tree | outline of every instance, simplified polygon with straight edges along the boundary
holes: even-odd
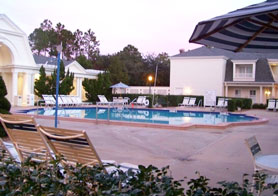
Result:
[[[126,83],[128,83],[128,72],[126,68],[122,62],[121,62],[119,57],[117,56],[112,56],[110,60],[111,65],[110,63],[109,69],[110,77],[111,81],[113,84],[121,82]]]
[[[37,96],[42,98],[42,95],[45,94],[51,94],[50,88],[49,85],[49,81],[47,77],[45,71],[45,69],[42,65],[39,71],[40,75],[39,79],[36,80],[34,86],[35,91],[35,95],[37,95]]]
[[[5,83],[3,79],[2,80],[2,76],[0,76],[0,113],[5,113],[9,112],[10,108],[11,108],[11,104],[10,103],[6,98],[5,96],[7,95],[7,91]]]
[[[56,84],[57,70],[56,68],[49,78],[48,76],[47,78],[44,67],[42,66],[40,69],[40,77],[37,81],[36,79],[34,87],[35,89],[35,94],[40,97],[42,97],[42,94],[52,94],[52,95],[56,94]],[[65,71],[65,67],[63,61],[61,61],[60,66],[60,74],[59,90],[59,94],[68,95],[74,89],[73,82],[74,78],[74,74],[69,72],[69,69],[66,74]]]
[[[11,106],[10,102],[9,102],[5,96],[7,95],[7,91],[5,83],[3,79],[2,80],[2,76],[0,76],[0,113],[4,113],[5,114],[9,113]],[[4,137],[8,135],[7,134],[4,130],[4,127],[3,129],[1,122],[0,125],[0,137]]]
[[[141,54],[138,50],[138,49],[131,45],[128,45],[121,51],[117,54],[119,57],[121,61],[121,62],[128,71],[128,73],[129,85],[134,86],[139,86],[144,84],[143,78],[144,70],[144,62]]]
[[[85,57],[87,56],[81,55],[77,57],[76,60],[83,68],[88,69],[92,69],[93,67],[92,62]]]
[[[59,94],[68,95],[74,89],[73,85],[74,75],[73,73],[69,73],[69,70],[65,75],[65,67],[63,62],[62,60],[60,64],[59,83]],[[49,81],[51,94],[56,94],[56,83],[57,73],[57,69],[55,69],[53,73],[52,73]]]
[[[97,95],[104,95],[109,98],[111,97],[111,91],[110,87],[111,85],[110,78],[110,74],[108,73],[98,74],[98,79],[87,79],[86,77],[82,83],[82,84],[86,92],[85,96],[89,101],[94,102],[98,101],[98,99]]]
[[[168,54],[166,53],[161,53],[156,56],[154,55],[148,55],[144,58],[145,62],[145,72],[144,76],[145,80],[145,85],[147,85],[147,78],[149,74],[155,75],[156,66],[158,66],[158,68],[156,86],[169,86],[170,80],[170,62],[168,58]]]
[[[97,57],[99,54],[99,43],[96,38],[95,33],[90,29],[84,33],[78,29],[74,33],[64,27],[66,26],[58,22],[54,29],[50,20],[44,20],[40,27],[35,29],[29,36],[29,41],[33,52],[39,55],[50,56],[57,56],[56,46],[62,43],[63,47],[63,53],[65,58],[69,60],[75,59],[79,56],[83,55],[92,62],[95,62]]]

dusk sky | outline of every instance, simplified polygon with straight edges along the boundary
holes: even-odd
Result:
[[[77,1],[67,0],[6,0],[2,0],[0,8],[0,13],[6,15],[28,35],[36,28],[40,26],[40,24],[44,19],[48,19],[52,21],[55,26],[59,21],[68,29],[74,32],[77,28],[86,32],[90,27],[95,33],[97,38],[100,42],[100,54],[112,54],[121,50],[128,44],[134,45],[142,54],[157,54],[162,52],[166,52],[170,55],[177,54],[180,48],[187,50],[201,46],[194,44],[189,44],[188,41],[196,25],[199,21],[206,20],[249,5],[262,2],[261,0],[208,0],[210,1],[200,0],[189,1],[183,0],[103,0],[81,0]]]

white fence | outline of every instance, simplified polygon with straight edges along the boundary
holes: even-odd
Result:
[[[146,86],[130,86],[130,87],[125,89],[121,89],[117,88],[118,89],[113,89],[113,93],[118,94],[154,94],[165,95],[169,95],[170,93],[170,87],[157,87],[150,86],[152,87]]]

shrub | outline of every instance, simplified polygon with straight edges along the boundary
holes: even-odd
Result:
[[[178,106],[178,104],[182,103],[184,97],[196,97],[196,104],[198,104],[200,100],[201,101],[201,105],[199,106],[203,106],[204,101],[204,97],[203,96],[195,95],[155,95],[154,98],[154,104],[156,104],[156,103],[163,106],[164,107],[174,107]],[[139,96],[147,96],[148,99],[150,99],[150,104],[153,96],[154,95],[146,94],[122,94],[123,97],[129,97],[131,101],[138,97]],[[118,94],[114,94],[113,96],[118,96]]]
[[[265,104],[253,104],[252,108],[255,109],[266,109],[267,107],[267,105]]]
[[[232,112],[236,110],[236,103],[234,99],[230,99],[228,102],[228,111]]]
[[[252,99],[246,98],[245,97],[242,101],[243,103],[242,108],[245,109],[251,109],[252,105]]]
[[[66,167],[61,170],[60,158],[49,163],[44,162],[40,163],[32,162],[29,159],[21,165],[5,157],[3,152],[0,156],[0,174],[1,178],[0,189],[0,195],[69,195],[73,196],[82,195],[127,195],[140,196],[157,195],[174,196],[185,195],[189,196],[206,195],[221,195],[234,196],[241,195],[252,196],[251,185],[246,175],[243,175],[243,183],[220,181],[218,187],[210,187],[208,178],[198,175],[196,179],[190,179],[187,183],[187,191],[182,186],[183,180],[174,180],[169,171],[169,166],[159,169],[154,166],[150,165],[146,167],[140,165],[138,173],[130,169],[125,172],[118,169],[109,174],[103,172],[103,167],[96,166],[92,167],[83,166],[79,164],[75,167],[70,166]],[[266,175],[258,172],[254,175],[255,183],[255,190],[261,192],[270,189],[274,189],[274,194],[278,192],[277,185],[265,185]]]
[[[243,108],[243,100],[241,99],[235,99],[235,103],[236,109],[239,108]]]
[[[228,111],[234,111],[239,107],[243,109],[251,109],[252,105],[252,99],[248,98],[240,98],[228,97],[224,97],[221,96],[217,97],[217,102],[219,98],[227,98],[229,100],[228,103]],[[230,108],[229,106],[229,102],[231,102],[230,104]],[[234,102],[236,103],[231,103]]]
[[[4,97],[7,95],[7,91],[6,86],[4,82],[4,81],[0,75],[0,113],[6,114],[9,113],[10,107],[11,109],[11,105],[10,102]],[[5,131],[4,132],[4,127],[3,129],[1,122],[0,125],[0,137],[8,136],[7,135]]]
[[[0,97],[0,109],[7,111],[7,112],[10,111],[11,105],[9,101],[4,97]]]

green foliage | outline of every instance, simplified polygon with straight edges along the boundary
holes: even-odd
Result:
[[[7,95],[7,91],[6,86],[2,77],[1,75],[0,77],[0,97],[3,97]]]
[[[0,174],[1,178],[0,189],[0,195],[69,195],[73,196],[82,195],[101,195],[105,196],[116,195],[147,196],[161,195],[170,196],[184,196],[182,195],[193,196],[203,195],[212,196],[252,196],[251,188],[254,187],[259,196],[266,190],[272,190],[277,193],[278,184],[266,185],[265,183],[266,175],[258,172],[254,174],[255,183],[253,187],[245,174],[243,177],[243,181],[241,184],[237,182],[219,182],[219,186],[215,187],[209,186],[209,179],[203,176],[198,175],[196,179],[188,179],[186,191],[182,186],[183,180],[176,180],[172,177],[168,166],[159,169],[153,165],[145,166],[139,165],[139,170],[135,171],[130,169],[125,172],[122,171],[115,166],[116,170],[110,173],[104,172],[104,168],[99,166],[89,167],[83,166],[78,163],[76,167],[68,166],[61,168],[60,162],[64,159],[59,157],[55,160],[48,162],[39,163],[30,161],[30,159],[23,163],[19,164],[8,158],[4,152],[0,155]],[[111,165],[106,165],[110,167]]]
[[[111,98],[111,90],[110,86],[111,86],[110,78],[110,74],[108,73],[102,73],[104,74],[99,74],[97,79],[84,79],[84,82],[83,80],[82,84],[86,92],[86,94],[85,95],[88,100],[88,101],[93,102],[99,101],[97,95],[104,95],[108,98]]]
[[[242,98],[226,97],[218,96],[217,98],[217,102],[219,98],[227,98],[228,100],[228,111],[232,111],[230,112],[237,110],[237,108],[246,109],[251,109],[252,105],[252,99],[248,98]]]
[[[237,108],[236,109],[236,104],[235,100],[231,99],[228,101],[228,111],[231,111],[232,112],[236,110]]]
[[[267,104],[253,104],[252,107],[254,109],[266,109],[267,108]]]
[[[0,109],[7,111],[10,111],[11,105],[9,101],[8,102],[7,98],[3,97],[0,97]]]
[[[76,59],[76,60],[83,68],[88,69],[92,69],[93,67],[92,62],[89,60],[88,60],[86,56],[82,55],[80,57],[79,55]]]
[[[182,103],[183,99],[185,96],[190,97],[196,97],[196,103],[197,105],[200,101],[200,106],[203,106],[204,98],[203,96],[195,95],[155,95],[154,98],[154,104],[160,105],[164,107],[174,107],[178,106],[178,104]],[[149,98],[150,103],[152,103],[152,101],[153,95],[147,94],[121,94],[122,97],[129,97],[131,101],[138,97],[139,96],[146,96],[148,100]],[[113,96],[118,96],[118,94],[114,94]],[[153,107],[154,106],[150,105],[149,107]]]
[[[11,106],[10,102],[4,97],[7,95],[7,91],[5,83],[3,79],[2,80],[2,76],[0,76],[0,109],[7,111],[7,112],[10,111]]]
[[[111,82],[114,84],[121,82],[126,83],[128,83],[129,79],[128,78],[128,72],[126,68],[122,62],[121,62],[119,57],[117,56],[112,56],[110,59],[110,65],[108,70],[109,70]]]
[[[35,91],[35,95],[39,96],[37,97],[42,97],[42,94],[51,94],[50,92],[50,88],[48,79],[45,72],[45,69],[42,65],[39,71],[40,75],[39,79],[35,80],[34,87]]]
[[[83,33],[83,32],[78,29],[74,32],[72,32],[64,27],[66,26],[58,22],[54,28],[50,20],[44,20],[40,25],[40,27],[35,29],[29,36],[29,41],[33,52],[39,55],[50,56],[57,56],[57,51],[56,46],[62,43],[63,49],[63,53],[67,59],[71,60],[76,58],[80,56],[85,56],[89,61],[94,62],[96,61],[96,58],[99,54],[99,43],[96,39],[94,32],[90,29]]]
[[[34,87],[35,89],[35,94],[40,97],[42,97],[42,94],[50,94],[54,95],[56,92],[56,84],[57,70],[56,68],[49,78],[47,77],[43,66],[41,66],[40,71],[40,77],[37,81],[36,79]],[[74,74],[69,72],[69,69],[66,74],[65,71],[65,67],[63,61],[61,61],[60,66],[60,73],[59,75],[60,77],[59,94],[68,95],[74,89],[73,82],[74,78]]]
[[[3,79],[2,80],[2,76],[0,76],[0,113],[4,114],[8,114],[10,110],[11,106],[10,102],[9,102],[5,96],[7,95],[7,91],[5,83]],[[7,135],[3,128],[1,122],[0,125],[0,137],[2,137],[7,136]]]

